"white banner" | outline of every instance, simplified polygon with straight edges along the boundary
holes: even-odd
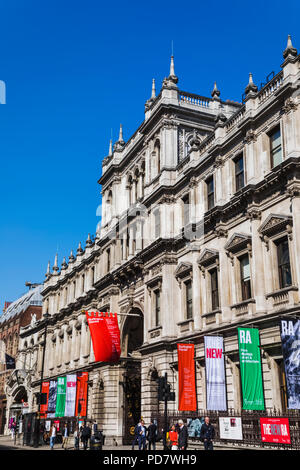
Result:
[[[76,392],[77,380],[77,376],[76,374],[66,375],[66,395],[65,412],[65,416],[72,417],[75,415]]]
[[[242,427],[242,422],[241,418],[235,417],[220,417],[219,420],[219,424],[220,438],[222,439],[239,440],[243,440]]]
[[[219,336],[204,336],[205,354],[206,376],[206,398],[207,410],[218,410],[223,411],[227,410],[226,393],[225,366],[224,368],[224,353],[223,338]]]

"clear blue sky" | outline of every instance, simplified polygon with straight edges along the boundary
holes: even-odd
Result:
[[[165,2],[154,0],[147,2],[134,1],[66,0],[0,0],[0,45],[0,80],[5,81],[7,89],[7,105],[0,105],[1,209],[0,234],[0,304],[1,312],[5,300],[11,301],[27,290],[24,285],[25,281],[43,282],[48,260],[52,263],[58,246],[59,262],[81,243],[85,243],[88,232],[95,233],[97,221],[96,210],[100,200],[100,187],[96,184],[101,172],[101,159],[107,155],[111,129],[114,141],[118,138],[119,123],[123,123],[125,141],[131,136],[144,117],[144,103],[150,96],[152,78],[156,78],[158,92],[164,77],[168,74],[172,39],[174,43],[175,71],[179,78],[179,88],[209,97],[215,79],[224,99],[240,100],[248,79],[248,73],[253,72],[255,84],[259,85],[272,70],[279,72],[288,33],[292,35],[293,45],[300,50],[299,16],[300,12],[299,1],[293,0],[283,3],[277,0],[257,2],[229,1],[220,2],[180,1]]]

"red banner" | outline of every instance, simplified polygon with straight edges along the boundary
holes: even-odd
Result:
[[[263,442],[290,444],[291,442],[290,437],[289,422],[288,418],[260,418],[261,436]]]
[[[82,373],[77,373],[77,382],[76,401],[75,416],[79,416],[86,417],[87,413],[87,399],[88,377],[88,372],[80,372]]]
[[[194,344],[177,344],[178,358],[178,370],[179,392],[179,404],[178,409],[181,411],[196,411],[197,407],[196,398],[195,375],[194,352]]]
[[[92,340],[94,353],[96,362],[117,362],[119,359],[121,351],[120,344],[120,332],[118,324],[117,313],[99,312],[86,312],[87,321],[90,329]]]
[[[49,389],[50,382],[42,382],[42,393],[46,393],[47,395],[47,400],[46,404],[42,405],[40,405],[40,410],[41,418],[45,418],[46,416],[47,411],[48,407]]]

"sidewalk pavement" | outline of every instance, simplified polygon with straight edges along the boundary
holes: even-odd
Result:
[[[22,444],[22,438],[17,438],[16,445],[13,439],[9,436],[5,436],[1,435],[0,438],[0,450],[50,450],[50,445],[43,445],[36,448],[30,446],[26,446]],[[213,444],[215,450],[244,450],[246,447],[241,447],[237,445],[223,445],[217,442]],[[106,445],[102,447],[104,451],[116,451],[120,450],[124,451],[131,451],[131,445],[113,446],[108,446]],[[203,451],[203,444],[199,443],[189,442],[188,450]],[[68,443],[66,450],[75,450],[74,445],[73,437],[70,437]],[[62,444],[56,443],[53,450],[59,450],[64,451],[65,449],[62,448]],[[248,447],[247,450],[266,450],[260,447]],[[159,451],[163,450],[162,444],[159,443],[157,446],[157,450]],[[137,445],[134,450],[138,450]],[[81,446],[79,450],[84,450]]]

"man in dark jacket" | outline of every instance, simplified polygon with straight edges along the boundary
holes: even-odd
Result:
[[[147,429],[144,424],[144,420],[141,420],[138,426],[138,431],[139,435],[138,440],[139,450],[146,450],[146,439]]]
[[[188,432],[187,428],[184,424],[182,420],[179,420],[178,423],[179,427],[178,430],[178,450],[185,450],[187,449],[188,441]]]
[[[132,442],[132,450],[134,450],[135,445],[138,444],[139,430],[139,428],[140,422],[135,426],[134,431],[134,438]]]
[[[82,429],[81,439],[82,439],[84,450],[87,450],[88,442],[91,436],[91,428],[85,423],[84,427]]]
[[[204,449],[207,450],[213,450],[213,442],[212,442],[215,436],[215,430],[213,426],[210,422],[210,418],[209,417],[205,417],[205,421],[202,426],[201,428],[200,435],[200,439],[204,444]]]
[[[147,430],[147,437],[149,444],[149,450],[151,450],[151,446],[152,446],[154,451],[156,450],[156,443],[157,431],[157,427],[155,423],[151,419],[150,424]]]

